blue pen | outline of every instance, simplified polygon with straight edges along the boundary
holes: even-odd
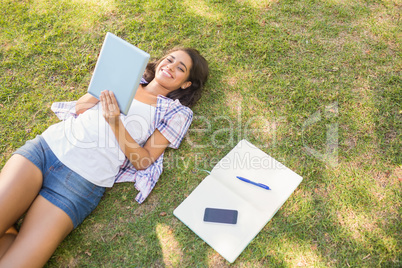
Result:
[[[236,176],[239,180],[249,183],[262,188],[267,190],[271,190],[267,185],[260,183],[254,182],[242,177],[238,176]]]

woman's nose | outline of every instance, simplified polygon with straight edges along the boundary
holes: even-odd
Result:
[[[173,70],[173,64],[171,63],[167,65],[167,67],[169,70]]]

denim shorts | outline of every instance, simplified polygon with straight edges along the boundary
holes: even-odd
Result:
[[[37,136],[35,139],[28,141],[20,148],[13,153],[22,155],[33,163],[41,170],[43,177],[43,184],[39,194],[56,206],[63,210],[71,219],[74,225],[74,229],[95,209],[104,193],[106,189],[90,182],[67,167],[62,163],[58,159],[41,136]]]

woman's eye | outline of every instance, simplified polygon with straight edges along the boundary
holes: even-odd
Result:
[[[167,57],[167,61],[171,63],[172,63],[172,60],[168,58]]]
[[[180,67],[177,68],[182,72],[185,72],[183,71],[185,70]]]

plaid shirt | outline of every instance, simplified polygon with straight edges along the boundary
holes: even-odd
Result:
[[[157,129],[168,139],[170,143],[169,147],[177,149],[185,135],[191,123],[193,117],[193,113],[191,109],[183,105],[177,100],[173,100],[163,96],[158,96],[155,114],[155,118],[149,132],[149,137]],[[159,178],[163,170],[163,154],[150,166],[144,170],[136,170],[129,160],[126,158],[118,173],[115,178],[115,183],[126,182],[134,182],[135,187],[139,192],[135,199],[138,203],[142,203],[151,192]],[[71,102],[59,102],[53,103],[51,108],[52,110],[60,120],[65,120],[71,116],[76,117],[75,109],[76,101]]]

